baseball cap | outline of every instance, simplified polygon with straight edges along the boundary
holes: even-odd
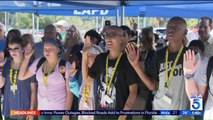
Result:
[[[60,20],[56,23],[54,24],[56,25],[60,25],[64,27],[69,27],[71,25],[65,20]]]

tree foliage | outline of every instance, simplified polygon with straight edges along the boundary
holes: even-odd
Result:
[[[43,29],[46,25],[57,22],[59,20],[67,20],[70,24],[74,24],[78,29],[83,30],[87,30],[95,28],[96,24],[96,17],[89,17],[69,16],[62,16],[44,15],[39,15],[39,29]],[[9,24],[12,28],[27,29],[32,29],[32,13],[9,13]],[[140,29],[142,27],[148,26],[159,27],[165,27],[167,22],[169,18],[162,18],[148,17],[146,18],[140,17],[139,21],[140,25]],[[100,28],[105,23],[101,20],[110,20],[112,25],[116,25],[116,21],[115,17],[98,17],[98,27]],[[138,22],[138,18],[136,17],[126,17],[125,20],[125,25],[129,26],[131,29],[131,27],[133,24]],[[197,19],[186,19],[188,26],[186,27],[190,28],[195,25],[197,24]],[[3,24],[5,21],[5,12],[0,12],[0,20]],[[35,16],[35,27],[36,25],[36,14]]]

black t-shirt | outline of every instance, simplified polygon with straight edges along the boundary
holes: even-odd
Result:
[[[95,61],[91,68],[89,70],[89,75],[95,79],[97,80],[98,86],[96,101],[96,110],[123,110],[125,104],[129,94],[129,85],[131,85],[138,82],[137,81],[138,77],[135,71],[130,64],[127,58],[126,54],[123,54],[119,62],[111,85],[109,90],[106,89],[106,83],[105,79],[106,69],[106,60],[108,53],[102,53],[96,57]],[[115,60],[109,60],[108,63],[108,81],[110,80],[112,71],[115,65],[117,59],[113,59]],[[104,98],[106,94],[114,101],[110,103],[106,102],[106,101]]]
[[[131,30],[131,36],[133,37],[138,35],[138,32],[136,31]]]

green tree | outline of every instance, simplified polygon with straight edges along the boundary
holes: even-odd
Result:
[[[54,18],[53,20],[54,17],[50,15],[39,15],[39,27],[40,29],[44,29],[44,28],[46,25],[54,23]]]
[[[198,19],[194,19],[196,18],[192,19],[186,19],[188,29],[189,28],[190,29],[194,26],[198,24]]]
[[[10,13],[10,22],[11,20],[10,24],[13,28],[24,29],[31,29],[32,27],[32,13]]]
[[[5,13],[4,12],[0,12],[0,22],[5,23]]]

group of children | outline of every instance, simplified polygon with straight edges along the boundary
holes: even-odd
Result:
[[[33,119],[35,116],[10,116],[10,110],[70,110],[72,105],[77,104],[79,110],[131,110],[136,99],[139,85],[141,81],[150,91],[157,90],[153,98],[147,100],[151,101],[145,103],[153,105],[153,110],[184,110],[189,109],[189,98],[192,93],[204,93],[206,89],[202,85],[202,81],[200,81],[201,87],[197,86],[193,79],[199,72],[198,67],[200,63],[196,61],[194,53],[186,47],[184,41],[187,30],[186,21],[180,17],[173,17],[168,21],[167,28],[167,34],[168,46],[156,52],[152,45],[153,39],[150,39],[150,44],[146,44],[150,36],[154,37],[152,32],[151,36],[144,28],[141,39],[142,40],[143,56],[139,48],[133,44],[128,42],[128,30],[125,31],[125,27],[113,26],[108,27],[104,34],[104,38],[108,51],[103,53],[102,48],[92,42],[90,36],[85,36],[86,40],[84,44],[83,49],[73,54],[69,62],[61,59],[64,53],[64,48],[61,42],[54,37],[47,37],[42,41],[43,47],[43,56],[34,60],[33,55],[38,49],[33,49],[31,41],[25,44],[23,38],[16,36],[9,39],[6,48],[10,55],[7,59],[4,56],[4,52],[0,52],[0,85],[4,97],[3,104],[3,114],[6,119]],[[88,119],[132,119],[132,115],[116,115],[112,116],[97,115],[93,116],[78,116],[79,120]],[[62,116],[38,116],[38,120],[51,119],[70,119],[67,114]],[[178,119],[183,116],[151,116],[155,119],[169,118],[170,119]],[[212,109],[210,91],[207,101],[207,109]],[[211,110],[205,114],[211,117]],[[74,96],[78,99],[76,104],[74,101]],[[207,64],[207,61],[204,57],[203,59]],[[153,97],[152,92],[149,96]]]

